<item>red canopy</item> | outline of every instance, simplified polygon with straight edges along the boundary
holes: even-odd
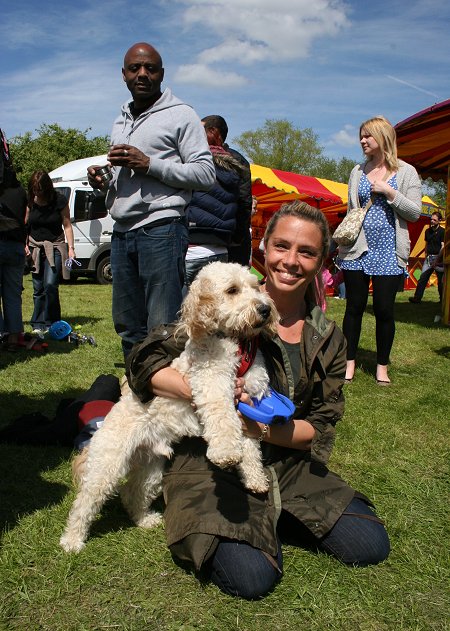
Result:
[[[299,199],[306,202],[315,207],[323,208],[335,204],[341,204],[345,201],[347,193],[345,185],[328,180],[279,170],[252,164],[251,169],[253,194],[258,197],[258,209],[262,211],[274,211],[284,202]]]
[[[447,172],[450,161],[450,99],[425,109],[402,121],[396,125],[398,154],[400,158],[415,166],[423,178],[430,177],[434,180],[447,179]]]

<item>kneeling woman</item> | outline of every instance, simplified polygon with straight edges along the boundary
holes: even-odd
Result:
[[[344,401],[342,393],[346,364],[345,342],[342,332],[324,316],[315,298],[315,280],[328,253],[329,235],[326,219],[320,211],[298,201],[282,206],[269,222],[264,239],[267,277],[262,289],[272,297],[280,314],[278,333],[273,339],[261,336],[259,346],[264,355],[273,388],[289,396],[296,405],[295,419],[285,425],[268,426],[242,418],[244,433],[260,440],[271,486],[267,494],[257,495],[245,490],[234,470],[220,470],[205,458],[206,445],[201,438],[185,439],[177,447],[163,479],[166,533],[171,552],[178,560],[189,562],[227,593],[249,599],[261,597],[270,591],[282,574],[281,542],[323,550],[350,565],[376,564],[387,558],[390,548],[387,533],[365,497],[356,492],[326,466],[332,449],[336,423],[343,415]],[[154,395],[191,399],[189,384],[168,364],[182,351],[183,340],[173,338],[170,326],[152,330],[145,341],[135,347],[129,359],[129,379],[131,387],[143,401]],[[236,380],[236,396],[245,401],[245,376]]]

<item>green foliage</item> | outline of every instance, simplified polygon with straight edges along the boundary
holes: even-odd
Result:
[[[42,169],[48,172],[70,161],[96,155],[107,153],[109,142],[107,136],[99,136],[89,139],[87,135],[90,129],[83,132],[73,128],[63,129],[57,123],[52,124],[43,124],[37,131],[37,136],[33,137],[32,132],[26,132],[25,134],[13,137],[9,142],[12,159],[18,174],[18,178],[26,189],[30,176],[35,170]]]
[[[323,150],[318,141],[318,137],[311,128],[302,129],[293,126],[291,122],[285,119],[280,120],[266,119],[264,126],[253,131],[245,131],[238,137],[233,140],[253,163],[271,168],[343,182],[347,182],[350,171],[355,162],[347,158],[336,160],[323,156]]]
[[[442,180],[434,181],[430,178],[423,181],[423,183],[426,194],[430,196],[438,205],[445,209],[446,208],[447,190],[447,183]]]
[[[322,157],[318,171],[314,176],[330,180],[347,184],[351,171],[355,165],[355,161],[351,159],[344,157],[338,160]]]
[[[150,531],[134,527],[116,497],[107,503],[93,526],[85,549],[78,555],[65,554],[58,544],[75,491],[71,480],[70,449],[0,444],[0,515],[2,530],[0,557],[0,629],[7,631],[72,631],[114,629],[125,631],[284,631],[448,631],[450,612],[448,593],[450,560],[449,555],[448,453],[449,449],[448,370],[450,358],[450,329],[432,323],[439,312],[437,288],[429,288],[421,305],[410,305],[407,291],[398,295],[396,303],[396,331],[390,374],[394,384],[388,389],[375,385],[375,323],[371,298],[364,316],[355,381],[345,387],[346,413],[337,426],[337,439],[329,467],[373,500],[389,532],[392,550],[389,559],[377,567],[348,568],[329,556],[284,545],[284,576],[273,592],[261,601],[247,602],[223,595],[214,585],[201,583],[192,573],[174,563],[166,544],[163,526]],[[82,394],[101,373],[124,374],[120,343],[111,322],[111,288],[81,280],[60,286],[63,317],[72,324],[81,324],[81,333],[95,335],[98,346],[83,345],[77,348],[65,342],[50,341],[49,353],[0,351],[1,425],[23,413],[40,412],[52,419],[59,401]],[[346,301],[328,299],[328,316],[341,325]],[[32,289],[30,276],[24,278],[24,316],[27,320],[32,311]]]

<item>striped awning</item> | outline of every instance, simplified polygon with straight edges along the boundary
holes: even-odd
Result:
[[[282,203],[296,199],[304,201],[315,207],[324,208],[335,204],[340,205],[346,201],[347,193],[347,185],[320,178],[297,174],[252,164],[251,168],[253,193],[258,199],[258,208],[264,211],[277,209]]]
[[[397,136],[398,156],[414,166],[423,178],[431,177],[435,180],[447,179],[447,171],[450,164],[450,99],[419,112],[395,125]]]

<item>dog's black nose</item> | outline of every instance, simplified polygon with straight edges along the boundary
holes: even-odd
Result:
[[[257,308],[258,313],[266,320],[269,317],[271,310],[270,306],[266,304],[259,304]]]

